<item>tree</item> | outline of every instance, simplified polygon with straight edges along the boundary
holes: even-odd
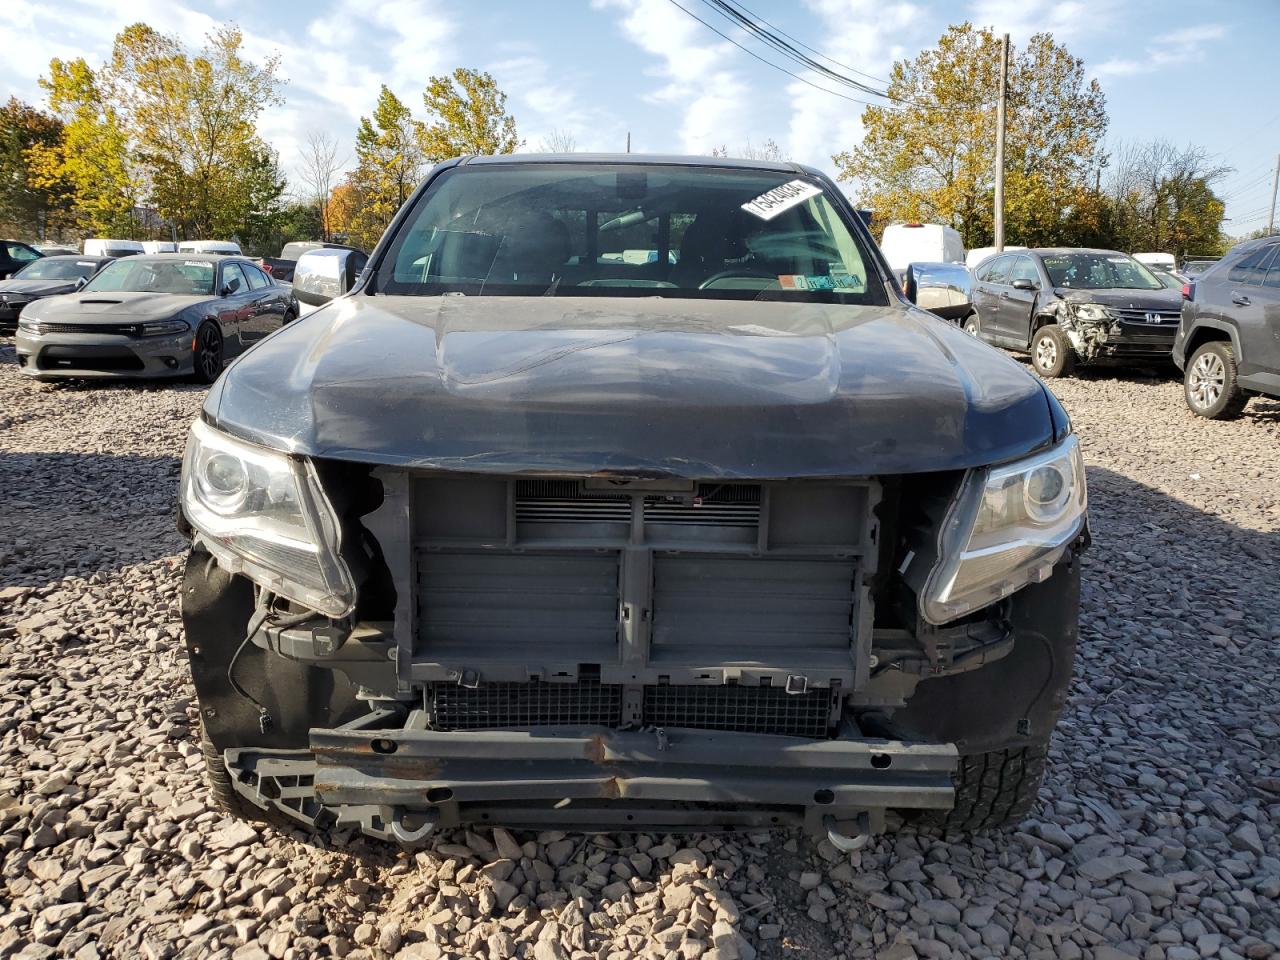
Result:
[[[423,153],[432,162],[466,154],[510,154],[523,145],[517,136],[515,119],[506,112],[507,96],[498,88],[490,73],[459,67],[450,75],[431,77],[423,96],[427,114],[435,119],[422,128],[421,140]]]
[[[743,159],[774,161],[785,161],[791,159],[773,138],[768,138],[759,146],[754,146],[748,138],[745,146],[741,148],[735,153],[731,154],[725,144],[712,149],[711,156],[726,158],[732,156]]]
[[[130,153],[129,138],[122,115],[104,91],[98,77],[82,57],[71,61],[51,60],[49,77],[39,81],[47,93],[50,111],[62,124],[62,141],[53,144],[35,143],[27,152],[32,183],[42,189],[68,192],[74,199],[75,213],[82,227],[93,234],[132,238],[141,230],[135,211],[146,178]]]
[[[63,124],[59,119],[13,97],[0,108],[0,233],[44,237],[56,234],[69,223],[70,185],[57,176],[45,181],[32,169],[32,155],[58,151],[63,141]]]
[[[1166,141],[1156,140],[1145,144],[1122,144],[1114,152],[1107,187],[1115,245],[1118,249],[1172,252],[1180,260],[1185,254],[1221,252],[1223,243],[1221,225],[1225,203],[1213,192],[1213,186],[1231,172],[1229,167],[1213,164],[1207,150],[1195,146],[1178,147]]]
[[[861,117],[866,134],[860,146],[833,156],[841,179],[860,182],[859,200],[884,221],[933,221],[956,227],[969,247],[988,245],[993,237],[994,143],[1000,43],[994,32],[965,23],[949,27],[936,47],[893,65],[888,90],[892,105],[867,107]],[[1006,231],[1012,241],[1029,245],[1063,241],[1064,230],[1088,228],[1077,221],[1084,194],[1095,185],[1102,161],[1101,145],[1107,126],[1105,99],[1097,82],[1086,80],[1083,63],[1045,33],[1034,35],[1025,48],[1013,57],[1009,68],[1006,149]]]
[[[421,178],[425,160],[421,144],[421,124],[413,118],[407,106],[384,84],[371,118],[362,116],[356,135],[355,148],[357,167],[348,180],[352,193],[360,199],[352,222],[348,225],[351,242],[370,250]]]
[[[102,86],[112,104],[117,104],[130,145],[148,175],[151,203],[187,237],[227,237],[236,235],[278,212],[284,187],[273,152],[257,134],[256,122],[263,109],[281,104],[277,55],[257,64],[242,56],[243,36],[238,28],[225,25],[208,34],[204,47],[192,57],[179,39],[158,33],[145,24],[134,24],[116,36],[111,60],[102,71]]]
[[[337,141],[324,132],[311,131],[307,136],[307,141],[302,153],[301,179],[308,191],[307,200],[315,205],[318,216],[318,237],[327,242],[335,231],[330,221],[330,200],[337,174],[347,160],[338,160],[339,150]]]
[[[555,128],[540,140],[538,148],[540,152],[551,153],[571,153],[576,151],[576,139],[570,132]]]
[[[331,238],[349,242],[355,231],[355,226],[361,199],[356,188],[349,180],[334,187],[330,195],[328,203],[329,227],[331,231]]]

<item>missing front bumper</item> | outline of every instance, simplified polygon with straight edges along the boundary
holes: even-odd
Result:
[[[236,786],[255,806],[277,809],[311,826],[349,825],[386,840],[419,840],[433,828],[475,823],[578,829],[722,829],[799,824],[824,837],[833,824],[859,824],[858,830],[882,828],[885,810],[948,810],[953,804],[952,775],[958,758],[953,745],[864,739],[804,740],[788,737],[697,730],[623,731],[593,730],[467,731],[316,729],[311,732],[311,752],[228,749],[223,756]]]

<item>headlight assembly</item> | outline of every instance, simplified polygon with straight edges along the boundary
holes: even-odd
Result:
[[[162,321],[142,323],[142,333],[144,337],[180,334],[191,330],[190,326],[186,321],[179,319],[173,319]]]
[[[19,316],[18,323],[18,329],[27,334],[33,336],[41,336],[45,331],[44,325],[40,321]]]
[[[1046,579],[1067,548],[1084,528],[1087,508],[1086,479],[1078,440],[1072,435],[1052,450],[1009,465],[971,471],[943,524],[938,558],[920,594],[921,615],[930,623],[942,624],[988,605],[1031,583]]]
[[[354,607],[354,588],[350,573],[340,556],[340,524],[320,487],[310,462],[236,440],[198,420],[191,429],[182,468],[181,497],[184,515],[213,555],[230,572],[242,574],[265,588],[333,618],[345,617]]]
[[[1111,315],[1105,307],[1099,304],[1091,303],[1075,303],[1071,308],[1076,318],[1087,322],[1101,322],[1111,319]]]

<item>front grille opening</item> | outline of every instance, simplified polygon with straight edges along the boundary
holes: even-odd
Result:
[[[646,686],[644,693],[644,713],[646,724],[665,727],[682,727],[817,738],[826,737],[835,694],[831,690],[817,689],[801,694],[789,694],[781,687],[766,686],[752,687],[744,686],[680,685],[676,686]]]
[[[622,693],[620,685],[592,683],[494,682],[468,688],[452,684],[434,684],[430,689],[435,728],[443,730],[471,730],[549,726],[616,726],[621,712]]]

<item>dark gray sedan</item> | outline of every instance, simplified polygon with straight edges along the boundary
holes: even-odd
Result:
[[[125,258],[108,265],[77,293],[40,301],[24,309],[19,321],[16,343],[20,372],[38,378],[151,378],[187,375],[207,384],[216,379],[227,361],[298,315],[289,289],[276,284],[248,258],[212,255],[166,254]]]
[[[31,262],[7,280],[0,280],[0,328],[13,327],[25,307],[35,300],[76,291],[104,266],[112,262],[113,258],[72,255],[46,256]]]

